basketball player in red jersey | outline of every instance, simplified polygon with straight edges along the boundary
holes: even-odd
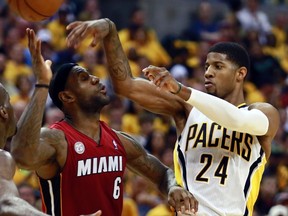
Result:
[[[177,185],[173,171],[164,165],[156,158],[145,151],[143,147],[128,135],[111,129],[103,122],[99,120],[101,109],[109,103],[109,98],[106,94],[106,88],[99,80],[99,78],[92,75],[84,68],[72,63],[64,64],[52,76],[51,67],[51,61],[42,59],[41,50],[41,41],[37,39],[33,30],[27,29],[29,49],[32,55],[33,69],[36,79],[35,89],[30,102],[20,119],[18,125],[18,130],[12,141],[11,150],[19,167],[36,171],[40,181],[44,212],[54,215],[61,216],[88,214],[101,210],[104,216],[120,216],[122,211],[123,195],[123,175],[126,166],[136,173],[145,177],[153,182],[164,195],[168,196],[168,202],[175,210],[181,213],[197,211],[198,203],[190,193]],[[48,89],[52,101],[64,112],[65,118],[61,121],[56,123],[49,128],[40,128],[48,94]],[[104,29],[105,34],[109,34],[109,28]]]

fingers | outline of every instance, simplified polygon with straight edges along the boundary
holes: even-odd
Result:
[[[188,205],[190,206],[190,212],[194,214],[196,214],[197,211],[198,213],[198,201],[196,200],[192,194],[189,194],[187,198]]]
[[[142,70],[145,76],[157,86],[161,88],[165,83],[165,82],[167,79],[167,73],[169,73],[166,69],[166,68],[157,67],[150,65]]]
[[[169,196],[168,203],[174,208],[177,213],[181,213],[183,215],[194,215],[198,210],[198,202],[190,192],[180,187],[176,186],[177,187],[173,187],[169,193]]]
[[[101,216],[102,215],[102,211],[100,210],[98,210],[98,211],[92,214],[84,215],[79,215],[82,216]]]
[[[68,25],[67,24],[66,30],[70,30],[74,28],[82,23],[81,21],[75,21],[77,22],[73,22]]]
[[[158,67],[156,67],[151,65],[147,67],[142,70],[145,76],[148,78],[153,79],[151,78],[155,79],[154,78],[161,69]]]
[[[28,46],[29,48],[35,44],[35,35],[34,30],[33,30],[29,28],[26,29],[26,34],[28,38]]]
[[[70,47],[74,46],[73,47],[77,48],[80,41],[83,36],[80,36],[84,33],[83,32],[85,33],[86,29],[86,26],[81,24],[84,22],[77,22],[73,25],[68,25],[67,28],[69,27],[71,30],[71,31],[68,35],[66,39],[67,43],[68,46]]]
[[[36,53],[40,58],[41,54],[41,40],[40,39],[36,39]],[[35,38],[35,33],[34,36]]]
[[[199,204],[197,200],[196,200],[194,196],[191,197],[193,197],[191,203],[192,201],[191,205],[192,211],[193,212],[196,214],[197,211],[198,213],[198,204]]]
[[[101,216],[102,215],[102,211],[100,210],[98,210],[95,214],[95,216]]]
[[[91,47],[95,47],[98,43],[96,42],[98,41],[96,37],[94,37],[93,40],[90,45]]]
[[[182,207],[183,205],[185,209],[184,201],[185,200],[181,198],[184,197],[180,194],[183,192],[179,192],[178,191],[174,192],[171,196],[173,197],[170,197],[173,199],[169,199],[171,198],[169,197],[168,202],[175,210],[177,212],[182,212]],[[187,209],[188,210],[190,210],[189,205]]]
[[[197,214],[190,212],[189,212],[185,211],[187,212],[183,211],[184,212],[179,211],[178,213],[177,211],[177,216],[194,216]]]
[[[51,60],[47,60],[46,59],[45,64],[51,68],[52,62]]]
[[[28,39],[28,44],[29,50],[32,56],[34,57],[39,56],[37,57],[41,56],[41,40],[40,40],[37,38],[33,29],[28,28],[27,27],[26,32]]]
[[[174,78],[172,77],[170,73],[166,68],[162,67],[158,67],[152,66],[150,64],[150,66],[144,69],[143,70],[144,75],[151,81],[152,81],[155,86],[160,89],[166,91],[174,92],[175,84],[177,89],[178,87],[178,85]]]

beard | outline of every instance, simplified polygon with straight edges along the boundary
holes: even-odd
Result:
[[[102,96],[96,96],[92,98],[89,99],[91,100],[80,100],[79,102],[79,106],[84,112],[89,113],[95,113],[100,112],[102,108],[110,103],[110,97],[108,96],[104,96],[100,95]]]

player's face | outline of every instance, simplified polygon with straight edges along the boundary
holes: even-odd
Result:
[[[70,88],[69,89],[76,97],[77,102],[79,106],[80,107],[81,107],[83,111],[93,113],[99,111],[106,105],[110,102],[110,99],[108,95],[107,97],[106,87],[100,82],[99,78],[91,74],[83,68],[79,66],[77,66],[72,69],[71,77],[68,80]]]
[[[235,87],[236,79],[236,75],[235,75],[238,68],[231,61],[227,60],[226,55],[221,53],[211,52],[212,53],[208,53],[205,65],[205,72],[204,76],[205,80],[205,87],[207,91],[207,93],[214,95],[223,99],[226,99],[232,94]]]

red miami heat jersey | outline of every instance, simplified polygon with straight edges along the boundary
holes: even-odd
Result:
[[[105,123],[100,121],[101,135],[100,142],[96,143],[93,139],[80,132],[64,121],[52,124],[51,128],[58,129],[64,131],[68,145],[67,159],[62,171],[52,179],[46,180],[40,178],[41,193],[43,206],[43,210],[50,215],[55,216],[78,216],[82,214],[92,214],[98,210],[102,210],[102,216],[120,216],[122,211],[123,199],[123,176],[126,165],[126,153],[124,148],[116,134]]]

